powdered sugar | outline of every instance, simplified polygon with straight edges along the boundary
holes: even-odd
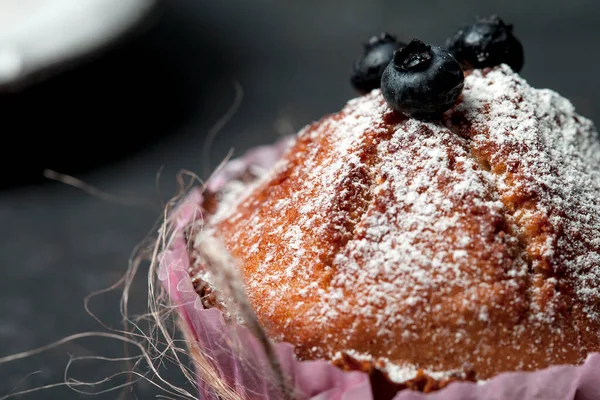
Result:
[[[589,318],[599,319],[600,273],[600,144],[596,130],[592,122],[576,114],[573,106],[569,101],[550,90],[533,90],[522,78],[513,75],[506,66],[488,73],[483,79],[481,71],[475,71],[466,84],[464,100],[453,112],[463,114],[472,131],[488,132],[473,135],[473,147],[486,154],[492,170],[496,169],[494,180],[501,196],[512,207],[517,227],[523,232],[530,228],[530,224],[548,224],[544,229],[537,229],[525,242],[534,269],[542,270],[551,276],[563,276],[571,282]],[[535,208],[528,206],[527,201],[535,201]]]
[[[370,363],[376,363],[379,368],[387,372],[387,376],[392,382],[401,383],[414,379],[419,373],[419,369],[412,365],[401,365],[395,364],[384,358],[376,359],[367,354],[362,354],[352,350],[351,350],[335,354],[332,358],[334,361],[343,359],[345,357],[349,357],[354,360]],[[438,372],[426,370],[422,370],[423,373],[436,380],[441,380],[453,377],[458,377],[462,376],[464,372],[460,370]]]
[[[282,160],[259,180],[251,185],[228,184],[217,212],[209,218],[206,232],[221,236],[246,265],[245,283],[258,314],[272,326],[273,335],[299,345],[313,343],[307,353],[314,357],[333,357],[337,352],[350,350],[386,361],[388,373],[399,383],[403,378],[407,359],[431,371],[445,371],[449,361],[443,354],[456,354],[456,369],[465,358],[487,374],[499,366],[516,369],[536,367],[535,359],[509,360],[513,353],[501,353],[506,348],[533,354],[544,351],[550,359],[562,360],[556,350],[564,351],[567,340],[557,309],[571,286],[575,294],[574,308],[581,305],[587,318],[597,321],[600,278],[600,204],[600,148],[592,122],[576,115],[571,104],[552,91],[534,89],[503,65],[485,75],[477,70],[466,78],[463,99],[445,117],[444,124],[394,118],[378,90],[349,102],[342,113],[305,128]],[[552,332],[552,339],[544,344],[537,334]]]

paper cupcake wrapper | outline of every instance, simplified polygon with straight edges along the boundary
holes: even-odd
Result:
[[[168,293],[171,304],[177,311],[183,324],[206,356],[212,360],[219,378],[238,393],[242,399],[256,399],[275,400],[281,399],[281,394],[270,378],[267,358],[260,343],[249,330],[242,326],[225,322],[222,312],[217,309],[204,309],[188,275],[189,255],[183,231],[191,222],[202,217],[202,194],[200,189],[194,189],[175,211],[175,228],[174,238],[169,247],[160,255],[159,277]],[[409,390],[399,391],[394,400],[600,400],[600,353],[590,354],[581,366],[556,366],[533,372],[518,372],[502,373],[484,383],[455,382],[436,392],[426,394]],[[298,399],[323,400],[373,400],[368,374],[361,372],[345,372],[326,361],[299,361],[295,358],[293,347],[290,343],[277,343],[274,348],[282,370],[296,391]],[[238,177],[249,167],[268,169],[281,157],[292,138],[288,137],[271,146],[262,146],[249,151],[242,157],[229,162],[206,183],[209,190],[217,190],[229,181]],[[198,378],[199,399],[218,399],[211,388]]]

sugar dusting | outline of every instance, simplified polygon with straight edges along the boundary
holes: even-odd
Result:
[[[417,368],[413,365],[407,364],[399,365],[391,362],[387,359],[381,358],[376,360],[379,368],[387,373],[387,377],[393,382],[398,383],[402,383],[415,378],[419,373],[419,368]],[[464,377],[464,371],[460,370],[436,372],[436,371],[424,370],[421,371],[428,376],[436,380],[442,380],[453,377]],[[352,350],[348,350],[342,354],[341,352],[333,355],[332,360],[342,359],[344,357],[349,357],[357,361],[371,362],[375,361],[372,356],[366,354],[362,354]]]
[[[476,71],[467,79],[464,100],[453,112],[463,114],[472,132],[487,132],[472,135],[473,147],[487,156],[500,195],[513,210],[515,222],[521,231],[527,231],[531,236],[525,244],[534,269],[543,271],[552,276],[560,276],[569,280],[589,317],[595,320],[600,319],[598,303],[600,295],[600,145],[597,132],[592,122],[576,114],[574,107],[568,100],[548,89],[534,90],[519,76],[511,73],[508,67],[503,66],[483,76],[482,71]],[[528,206],[527,201],[535,202],[535,208]]]
[[[298,134],[298,142],[322,140],[330,155],[322,160],[319,146],[294,147],[276,166],[251,185],[233,182],[224,188],[218,211],[210,218],[205,234],[224,220],[237,225],[237,231],[229,240],[232,244],[244,239],[254,244],[244,251],[259,265],[246,282],[252,298],[253,288],[270,287],[255,304],[261,314],[269,316],[292,290],[315,304],[307,309],[301,300],[295,305],[318,332],[347,315],[353,323],[340,329],[340,346],[351,352],[357,343],[354,332],[364,332],[382,345],[399,346],[418,342],[424,326],[443,326],[449,313],[456,321],[453,333],[456,347],[470,345],[470,330],[484,330],[494,322],[506,319],[505,301],[520,305],[530,324],[552,324],[556,303],[538,301],[540,288],[531,283],[539,279],[552,286],[558,277],[567,277],[588,318],[597,321],[600,277],[600,148],[593,123],[575,114],[572,104],[552,91],[534,89],[503,65],[487,74],[477,70],[466,78],[463,100],[447,114],[445,125],[406,120],[387,125],[380,123],[390,113],[378,90],[349,102],[340,118],[327,119],[323,124],[307,127]],[[263,189],[282,171],[288,170],[292,179],[301,167],[303,176],[300,186],[283,198],[258,200],[252,194]],[[415,376],[418,367],[384,362],[391,379],[400,383]],[[285,225],[276,222],[281,215],[294,215],[294,223]],[[317,245],[330,237],[341,238],[334,247]],[[449,335],[443,327],[429,330],[431,337]],[[313,356],[336,357],[315,346]],[[516,336],[526,327],[518,321],[511,328]],[[448,371],[427,370],[431,376],[447,377]],[[327,286],[319,279],[325,271],[332,276]],[[348,296],[360,287],[360,296]],[[294,169],[293,161],[302,160]]]

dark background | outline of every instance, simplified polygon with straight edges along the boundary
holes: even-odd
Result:
[[[526,59],[522,75],[534,86],[554,89],[572,100],[580,113],[600,122],[598,52],[600,3],[595,0],[533,1],[491,1],[471,0],[403,2],[379,0],[311,1],[237,0],[224,1],[171,0],[162,4],[153,18],[118,45],[43,82],[11,94],[0,95],[0,123],[2,140],[0,219],[0,357],[44,345],[77,332],[106,330],[83,310],[84,296],[115,283],[125,271],[134,246],[142,241],[160,215],[160,204],[174,194],[177,171],[185,168],[205,177],[202,150],[206,134],[232,104],[235,96],[234,82],[239,82],[244,91],[240,109],[218,135],[210,151],[213,168],[232,148],[237,156],[249,147],[269,142],[343,106],[355,94],[348,82],[351,65],[367,37],[387,30],[407,42],[413,37],[441,45],[449,34],[476,16],[497,13],[514,27],[524,46]],[[61,381],[69,356],[122,356],[124,347],[119,341],[91,338],[76,341],[23,360],[0,364],[0,399],[17,385],[21,390]],[[73,175],[122,199],[133,197],[154,204],[155,208],[113,203],[42,177],[44,167]],[[91,309],[109,326],[120,329],[119,290],[92,300]],[[124,367],[120,364],[82,362],[73,366],[73,376],[82,380],[97,380]],[[88,398],[63,387],[21,396],[25,399],[71,399]],[[132,312],[145,312],[145,264],[132,293]],[[126,398],[151,398],[160,392],[142,382]],[[177,383],[182,383],[180,375],[167,364],[165,375]],[[116,399],[118,392],[94,397]],[[109,388],[110,384],[86,389],[96,391]],[[161,171],[159,188],[155,177]]]

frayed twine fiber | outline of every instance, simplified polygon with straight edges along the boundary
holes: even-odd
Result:
[[[234,304],[229,304],[229,309],[237,309],[245,324],[260,342],[264,350],[277,383],[284,399],[291,400],[295,397],[294,393],[282,369],[273,345],[266,332],[260,323],[252,307],[243,287],[243,282],[239,272],[239,267],[221,241],[211,235],[200,232],[197,238],[197,248],[204,260],[209,271],[215,280],[216,286],[225,289],[225,299],[229,298],[233,300]]]
[[[145,380],[172,398],[196,400],[198,396],[193,391],[170,383],[160,374],[160,369],[167,361],[173,363],[180,369],[190,385],[195,387],[197,380],[201,379],[212,388],[220,400],[245,400],[221,378],[208,357],[197,344],[187,325],[179,321],[174,306],[170,303],[164,288],[156,284],[159,253],[169,248],[177,231],[173,213],[181,201],[193,190],[203,191],[207,188],[198,176],[189,171],[182,171],[177,177],[180,191],[165,204],[157,203],[137,198],[127,198],[105,192],[77,178],[51,170],[44,170],[44,177],[77,188],[103,201],[120,205],[146,209],[155,212],[162,209],[162,213],[149,235],[134,249],[126,273],[115,283],[109,287],[92,293],[85,298],[84,306],[89,315],[111,332],[85,332],[72,335],[40,348],[0,358],[0,364],[6,363],[33,356],[72,341],[93,337],[101,337],[120,341],[132,345],[141,353],[130,357],[125,346],[125,357],[114,359],[98,356],[72,358],[65,369],[64,381],[18,391],[14,388],[7,395],[0,394],[0,400],[65,385],[77,392],[84,393],[78,387],[92,388],[102,383],[110,383],[115,376],[124,375],[130,377],[126,383],[88,394],[96,394],[125,389],[140,380]],[[277,386],[286,400],[296,398],[275,354],[274,347],[258,320],[245,294],[236,264],[219,241],[207,236],[201,247],[214,275],[220,278],[221,286],[235,303],[251,331],[263,346]],[[102,361],[126,361],[131,367],[119,373],[94,382],[82,382],[68,376],[68,371],[76,361],[94,359]],[[123,318],[124,329],[115,329],[107,326],[92,311],[89,305],[92,298],[116,290],[123,287],[120,305],[120,313]],[[150,263],[147,276],[148,292],[148,312],[138,316],[131,316],[128,309],[130,290],[142,263],[146,261]],[[216,135],[233,116],[241,103],[243,91],[239,84],[234,84],[235,100],[230,109],[208,134],[204,148],[205,169],[209,168],[210,146]],[[231,150],[212,175],[222,169],[232,155]],[[183,347],[180,341],[175,339],[175,330],[183,333]],[[186,365],[185,358],[193,361],[194,369]],[[144,330],[141,324],[144,320],[149,323],[149,329]],[[193,223],[202,229],[201,214],[200,221]],[[142,364],[147,365],[147,370],[141,371]],[[118,398],[127,397],[124,391]],[[160,171],[156,179],[158,188]]]

